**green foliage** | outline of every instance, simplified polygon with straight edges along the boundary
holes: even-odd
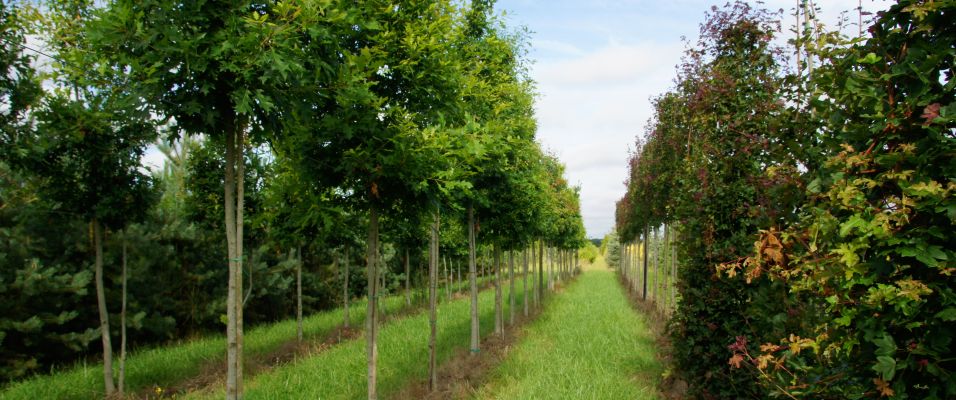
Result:
[[[620,266],[621,256],[621,245],[616,231],[613,230],[607,234],[602,241],[603,255],[608,265],[613,268],[616,268]]]
[[[748,276],[770,275],[769,279],[780,282],[817,316],[802,329],[772,338],[757,351],[746,352],[764,384],[779,393],[822,398],[882,397],[939,399],[956,397],[956,386],[953,382],[954,324],[953,248],[956,207],[952,194],[956,187],[954,122],[950,115],[954,96],[953,66],[956,50],[941,44],[956,41],[948,16],[956,11],[952,4],[902,1],[880,15],[870,29],[871,37],[859,43],[834,42],[823,50],[825,63],[816,70],[812,84],[827,95],[810,103],[821,124],[823,133],[834,146],[832,154],[807,186],[809,200],[801,209],[801,219],[776,236],[773,231],[762,235],[754,255],[741,265],[729,267],[730,274],[744,267]],[[771,237],[776,243],[771,253],[766,250]]]
[[[4,109],[0,116],[0,141],[6,153],[14,151],[13,145],[20,129],[24,129],[24,120],[30,107],[35,106],[42,93],[37,74],[32,65],[34,58],[24,51],[26,23],[15,6],[4,3],[0,5],[0,98],[3,102]],[[10,156],[4,153],[5,158]]]
[[[632,159],[629,192],[618,204],[618,227],[625,238],[636,238],[645,227],[666,223],[678,226],[681,300],[672,323],[676,362],[695,396],[707,398],[788,396],[794,398],[951,398],[956,392],[952,379],[953,292],[951,274],[954,214],[953,121],[951,117],[954,51],[948,44],[956,40],[946,17],[955,10],[947,3],[902,1],[878,16],[866,40],[847,40],[830,33],[798,40],[815,59],[812,75],[781,76],[769,39],[772,35],[766,15],[739,4],[711,14],[697,48],[689,52],[675,90],[658,98],[649,132]]]
[[[788,143],[806,139],[786,129],[788,116],[780,99],[784,92],[777,49],[771,46],[776,16],[741,3],[713,9],[700,29],[702,35],[696,47],[688,50],[674,90],[654,100],[655,114],[643,141],[639,141],[631,160],[628,193],[618,204],[618,233],[629,242],[662,224],[676,225],[680,302],[671,322],[676,368],[690,386],[690,394],[703,398],[764,397],[763,389],[748,374],[727,364],[727,348],[737,336],[762,337],[774,329],[773,323],[748,320],[748,314],[754,303],[780,312],[787,303],[751,296],[743,282],[716,280],[714,265],[740,259],[750,248],[753,234],[792,219],[791,213],[801,196],[790,196],[795,190],[796,163]]]
[[[594,263],[600,254],[600,250],[592,242],[588,241],[582,249],[580,249],[579,256],[580,258],[588,263]]]
[[[4,381],[94,355],[97,320],[89,276],[88,222],[93,219],[106,225],[104,270],[107,311],[119,311],[119,244],[129,244],[130,345],[135,348],[221,330],[226,294],[227,260],[223,227],[226,137],[239,137],[231,154],[242,148],[245,209],[253,216],[245,221],[243,268],[246,327],[286,317],[294,310],[294,263],[288,259],[289,249],[302,247],[305,314],[341,304],[343,279],[331,262],[349,252],[351,298],[365,290],[365,269],[358,269],[366,246],[359,232],[367,226],[369,205],[381,209],[386,289],[398,287],[401,254],[408,249],[414,266],[422,255],[424,224],[435,210],[442,214],[442,250],[454,263],[467,253],[461,211],[471,205],[477,208],[484,240],[517,250],[539,239],[569,250],[584,245],[578,190],[565,182],[563,166],[534,142],[533,84],[527,76],[526,32],[507,28],[487,1],[467,7],[452,1],[235,2],[227,4],[159,0],[98,3],[84,0],[49,0],[29,10],[29,27],[44,40],[53,56],[52,69],[41,77],[51,84],[45,92],[20,47],[24,40],[21,14],[4,5],[1,95],[12,107],[2,115],[0,210],[1,305],[11,311],[0,319],[0,362]],[[140,164],[146,148],[152,143],[169,158],[152,176]],[[130,389],[145,383],[130,369]],[[168,373],[180,377],[194,365]]]

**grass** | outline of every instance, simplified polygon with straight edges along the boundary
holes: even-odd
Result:
[[[478,390],[475,398],[484,399],[653,399],[657,398],[657,384],[663,368],[657,359],[655,342],[645,318],[632,310],[613,272],[600,266],[603,260],[598,259],[599,268],[589,268],[561,294],[548,304],[542,315],[526,327],[523,337],[502,363],[492,372],[488,383]]]
[[[217,334],[177,344],[135,352],[127,356],[127,392],[131,393],[157,386],[165,388],[184,381],[201,373],[203,368],[211,363],[224,360],[226,347],[224,334]],[[102,363],[89,364],[81,363],[69,369],[54,372],[48,375],[40,375],[12,384],[0,393],[0,400],[35,399],[88,399],[104,397]],[[296,336],[296,321],[291,319],[272,324],[258,326],[245,332],[245,353],[247,359],[273,352]],[[317,313],[303,319],[303,328],[306,339],[325,336],[340,326],[344,319],[344,309],[338,308]],[[366,300],[360,299],[352,302],[350,306],[350,325],[357,328],[363,328],[366,310]],[[382,306],[388,315],[401,311],[405,306],[404,295],[400,293],[382,299]]]
[[[294,361],[245,382],[245,397],[253,399],[365,399],[367,389],[366,344],[364,337],[350,341],[313,356]],[[380,396],[385,398],[401,389],[410,382],[427,377],[428,352],[427,341],[429,336],[428,315],[424,313],[395,321],[382,327],[379,333],[378,389]],[[470,298],[463,298],[441,304],[438,309],[437,360],[439,364],[451,358],[457,348],[468,348],[470,337]],[[482,336],[486,335],[493,329],[494,313],[494,290],[487,290],[479,294],[479,314]],[[213,393],[194,393],[186,398],[195,399],[217,399],[223,397],[222,388]],[[517,304],[521,304],[523,292],[521,279],[516,284]],[[506,300],[509,285],[502,279],[503,293]],[[508,303],[503,303],[505,315],[508,311]]]

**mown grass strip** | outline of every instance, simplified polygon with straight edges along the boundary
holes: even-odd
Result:
[[[356,399],[365,398],[367,389],[365,341],[364,337],[344,343],[312,357],[304,358],[259,375],[245,384],[245,397],[251,399]],[[429,334],[428,317],[425,313],[395,321],[382,327],[379,334],[379,350],[378,391],[383,397],[387,398],[405,386],[409,380],[426,378],[427,372],[427,339]],[[438,311],[437,361],[441,363],[450,358],[457,348],[468,348],[470,335],[470,299],[462,298],[440,305]],[[482,336],[487,335],[493,330],[494,312],[494,290],[488,290],[479,294],[479,312]],[[217,399],[223,396],[221,389],[214,393],[194,393],[186,399]],[[523,294],[522,283],[516,282],[517,305],[521,302]],[[507,297],[508,287],[503,279],[503,292]],[[504,312],[509,312],[505,303]]]
[[[127,357],[127,392],[134,393],[155,386],[166,388],[198,375],[207,364],[222,360],[225,355],[225,335],[217,334],[176,344],[135,352]],[[13,384],[0,393],[0,400],[33,400],[37,399],[84,400],[104,397],[102,364],[81,363],[71,368],[46,375],[41,375]],[[262,325],[248,330],[245,335],[245,346],[247,359],[272,352],[296,337],[296,321],[291,319],[272,324]],[[341,326],[344,319],[344,309],[338,308],[317,313],[303,319],[303,327],[306,340],[324,336]],[[350,323],[353,327],[362,328],[366,311],[366,302],[364,298],[352,302],[350,306]],[[404,294],[401,293],[381,299],[386,315],[400,312],[405,306]]]
[[[586,271],[566,288],[564,293],[554,298],[539,317],[525,328],[525,335],[500,366],[492,372],[488,383],[478,390],[477,399],[657,399],[657,382],[662,372],[662,367],[656,357],[656,348],[654,338],[644,317],[635,313],[628,303],[625,294],[611,271],[604,269]]]

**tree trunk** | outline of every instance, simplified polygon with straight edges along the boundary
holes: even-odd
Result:
[[[468,229],[469,251],[469,272],[471,299],[471,325],[470,350],[472,355],[476,355],[480,350],[480,339],[478,309],[478,297],[476,273],[476,248],[474,212],[473,206],[469,206],[468,211]]]
[[[92,221],[94,238],[95,256],[95,262],[94,266],[96,291],[100,325],[101,337],[103,349],[103,368],[105,389],[107,397],[112,396],[116,390],[114,385],[112,365],[112,352],[109,322],[109,317],[106,304],[104,283],[103,278],[103,227],[95,217]]]
[[[647,283],[648,273],[647,269],[648,265],[648,228],[646,225],[644,228],[644,242],[642,247],[643,259],[643,268],[642,291],[642,299],[647,301]]]
[[[554,260],[555,262],[554,248],[548,248],[548,290],[553,292],[554,288]]]
[[[297,248],[296,269],[296,288],[297,308],[296,312],[297,316],[297,341],[301,343],[303,339],[303,316],[302,293],[302,262],[301,247]]]
[[[119,367],[118,388],[119,396],[122,398],[125,392],[125,377],[127,338],[127,287],[128,276],[127,269],[127,242],[124,231],[122,245],[122,279],[122,291],[120,321],[121,325],[121,337]]]
[[[495,244],[493,247],[493,253],[494,261],[493,259],[494,276],[493,276],[495,288],[495,322],[494,333],[498,335],[503,335],[503,327],[502,290],[500,277],[501,261],[501,251],[499,245]]]
[[[539,303],[537,270],[538,271],[537,264],[538,266],[537,257],[538,252],[536,249],[536,242],[532,241],[530,248],[531,252],[530,257],[530,282],[531,280],[530,287],[532,294],[532,303],[534,307],[537,307]]]
[[[236,391],[238,400],[243,399],[243,375],[244,363],[243,359],[244,341],[243,292],[244,244],[244,136],[243,129],[238,129],[236,133],[236,148],[238,152],[236,159],[237,182],[236,191],[236,255],[238,259],[238,267],[236,271],[236,341],[237,345],[236,360]]]
[[[652,298],[656,306],[658,306],[659,300],[659,285],[660,281],[659,272],[659,248],[657,226],[652,231],[651,235],[652,251],[653,256],[652,259],[653,278],[652,287]]]
[[[529,249],[525,248],[522,253],[523,257],[523,296],[523,307],[524,315],[526,318],[529,314],[528,284],[528,269],[529,265],[528,254],[528,250]]]
[[[438,292],[437,292],[439,249],[439,225],[440,223],[438,211],[435,211],[433,215],[433,222],[431,228],[431,232],[429,252],[429,317],[430,327],[429,350],[429,387],[430,391],[434,391],[437,383],[437,366],[436,362],[437,338],[437,302]]]
[[[628,270],[629,266],[627,262],[628,261],[627,256],[627,244],[623,242],[619,242],[619,256],[618,267],[626,274],[628,274]]]
[[[670,277],[669,261],[670,262],[668,250],[669,232],[666,224],[663,226],[664,230],[664,234],[662,255],[663,259],[661,271],[663,272],[662,299],[662,312],[666,312],[669,306],[670,297],[669,294],[670,289],[669,285]]]
[[[235,164],[236,152],[234,131],[227,131],[226,138],[226,156],[224,186],[224,198],[225,224],[227,243],[228,268],[227,315],[227,361],[226,400],[234,400],[238,399],[237,390],[237,332],[236,328],[237,310],[236,279],[239,257],[236,252],[236,201]]]
[[[376,380],[377,376],[377,317],[378,313],[376,300],[378,280],[377,272],[378,264],[378,218],[376,205],[372,204],[369,209],[368,245],[367,256],[367,285],[368,289],[367,296],[366,332],[367,346],[367,361],[368,373],[367,378],[368,400],[377,400]]]
[[[515,291],[514,264],[514,250],[509,251],[509,279],[510,283],[509,298],[509,325],[514,325],[515,319],[515,308],[516,304]]]
[[[544,295],[544,240],[539,241],[538,254],[539,265],[538,278],[537,292],[536,303],[540,304],[543,299]]]
[[[344,328],[349,329],[350,327],[349,305],[350,301],[349,288],[348,289],[349,281],[349,250],[346,246],[343,262],[343,273],[344,277],[343,290],[344,318]]]
[[[672,243],[670,247],[671,261],[672,290],[671,295],[671,304],[672,312],[676,310],[676,294],[678,290],[677,284],[678,280],[677,263],[676,254],[676,246]],[[676,238],[672,236],[671,238],[672,242],[676,241]]]
[[[406,306],[409,307],[411,306],[410,281],[410,272],[409,253],[408,249],[405,249],[404,259],[405,277],[405,292]]]
[[[451,291],[452,279],[451,272],[448,266],[447,257],[441,257],[444,272],[445,280],[446,297],[446,301],[451,301]]]

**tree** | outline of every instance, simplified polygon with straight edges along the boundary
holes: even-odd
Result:
[[[304,46],[320,46],[321,39],[330,37],[336,19],[343,16],[319,13],[314,8],[288,3],[236,3],[221,7],[208,7],[200,3],[165,0],[150,1],[121,1],[113,3],[99,14],[89,33],[104,64],[126,76],[133,94],[132,101],[151,111],[174,121],[174,137],[181,132],[192,135],[203,134],[222,139],[225,144],[224,207],[229,277],[227,300],[227,398],[242,398],[242,285],[243,235],[244,149],[251,143],[258,143],[270,136],[279,136],[293,128],[299,111],[309,107],[303,101],[309,96],[288,96],[315,86],[314,75],[307,75],[305,71],[321,71],[325,65],[325,59],[308,59],[301,54]]]

